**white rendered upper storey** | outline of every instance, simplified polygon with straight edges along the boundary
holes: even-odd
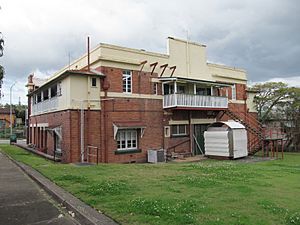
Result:
[[[61,110],[82,108],[100,109],[101,88],[100,87],[101,77],[106,76],[94,70],[101,66],[105,67],[120,68],[127,70],[134,70],[139,71],[142,67],[141,62],[148,62],[143,65],[143,71],[157,73],[162,80],[156,79],[156,81],[161,82],[165,79],[172,78],[196,82],[206,82],[229,85],[238,84],[246,84],[247,80],[245,71],[244,70],[217,64],[207,63],[206,54],[206,46],[201,44],[169,37],[167,54],[156,53],[143,50],[129,48],[113,45],[101,43],[90,51],[90,69],[95,72],[81,76],[66,76],[66,72],[86,69],[88,64],[87,53],[81,57],[63,68],[50,77],[46,82],[30,93],[32,108],[32,115]],[[131,97],[138,97],[163,99],[163,96],[152,95],[146,96],[135,93],[131,93]],[[121,93],[108,93],[115,97],[117,96],[122,97]],[[158,63],[153,72],[152,63]],[[167,67],[164,70],[163,64]]]

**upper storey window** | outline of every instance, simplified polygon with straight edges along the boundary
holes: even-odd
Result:
[[[232,87],[232,100],[237,100],[236,95],[236,87],[235,83]]]
[[[125,70],[124,69],[122,78],[123,82],[123,92],[126,93],[132,93],[132,72],[129,70]]]

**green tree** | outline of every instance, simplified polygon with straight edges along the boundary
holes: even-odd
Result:
[[[24,124],[25,120],[25,112],[27,108],[27,106],[25,105],[13,105],[13,109],[15,110],[16,117],[18,118],[22,118],[22,121]]]
[[[2,65],[0,65],[0,100],[2,96],[2,95],[1,88],[2,90],[2,85],[5,71]],[[0,57],[4,56],[3,55],[4,45],[4,41],[2,37],[2,33],[0,31]]]
[[[268,83],[257,84],[252,87],[260,92],[255,96],[254,100],[258,113],[259,119],[264,123],[268,120],[276,120],[281,122],[281,126],[285,129],[287,136],[287,146],[292,146],[296,149],[300,150],[300,88],[294,87],[290,87],[286,84],[281,82],[266,82]]]
[[[254,88],[260,92],[255,96],[254,101],[255,102],[259,117],[262,122],[269,118],[270,114],[274,108],[275,107],[279,104],[285,99],[286,99],[290,96],[288,96],[289,89],[287,84],[280,82],[269,82],[265,83],[260,83],[253,86],[253,90]]]
[[[3,56],[4,44],[4,40],[3,39],[1,31],[0,34],[0,57]]]

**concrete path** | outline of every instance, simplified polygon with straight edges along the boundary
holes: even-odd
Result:
[[[44,224],[55,225],[71,225],[80,224],[72,218],[44,191],[11,161],[4,155],[0,151],[0,225],[40,225]]]

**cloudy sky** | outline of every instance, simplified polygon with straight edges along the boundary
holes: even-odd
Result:
[[[9,88],[16,80],[17,82],[13,89],[13,103],[17,103],[20,96],[22,103],[26,103],[26,90],[24,86],[28,75],[33,72],[38,76],[48,76],[68,63],[70,55],[72,61],[87,51],[85,47],[86,37],[90,35],[93,46],[101,42],[165,53],[166,49],[166,37],[171,36],[185,38],[188,29],[189,39],[207,45],[208,61],[243,68],[247,70],[249,82],[278,81],[285,81],[292,85],[300,86],[300,0],[212,0],[208,1],[196,0],[84,0],[25,0],[0,0],[0,30],[5,40],[5,49],[4,56],[0,58],[0,64],[5,67],[6,73],[3,86],[1,104],[9,102]]]

